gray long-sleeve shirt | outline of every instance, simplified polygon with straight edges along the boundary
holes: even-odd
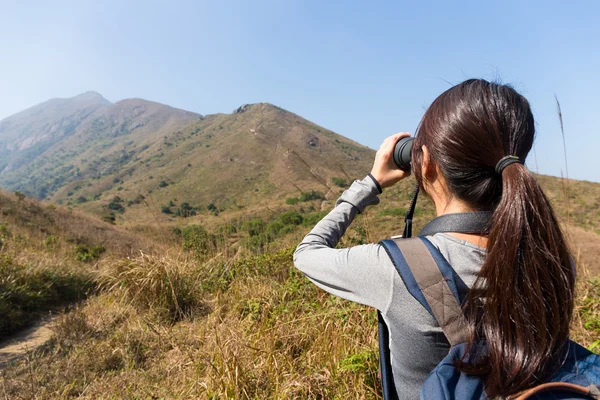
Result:
[[[394,380],[399,399],[417,399],[424,380],[447,353],[450,346],[436,321],[409,293],[386,252],[380,244],[369,244],[341,249],[335,247],[357,214],[363,211],[367,206],[379,204],[379,191],[374,181],[368,176],[361,181],[356,181],[339,198],[334,209],[317,224],[298,246],[294,254],[294,263],[308,278],[321,288],[337,296],[378,309],[388,325],[390,333],[390,350]],[[426,238],[438,249],[467,285],[471,286],[485,258],[485,249],[445,234],[441,233]]]

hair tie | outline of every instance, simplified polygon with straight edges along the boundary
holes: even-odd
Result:
[[[496,165],[495,170],[496,174],[501,175],[502,175],[503,170],[508,166],[514,163],[518,163],[523,164],[523,163],[519,158],[518,156],[510,155],[509,155],[500,159]]]

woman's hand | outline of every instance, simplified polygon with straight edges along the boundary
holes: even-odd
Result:
[[[402,138],[411,136],[406,132],[401,132],[386,138],[380,147],[376,154],[375,161],[371,173],[372,176],[378,181],[382,188],[390,187],[391,186],[410,175],[410,171],[404,171],[399,169],[396,165],[393,158],[393,153],[396,143]]]

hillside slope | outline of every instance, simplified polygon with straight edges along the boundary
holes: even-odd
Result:
[[[0,340],[17,331],[30,325],[49,312],[57,310],[86,298],[94,289],[99,259],[108,260],[144,253],[164,253],[166,247],[164,243],[159,244],[148,238],[111,225],[79,212],[14,195],[7,194],[0,191]]]
[[[4,227],[5,238],[16,239],[21,242],[23,248],[40,246],[44,251],[50,247],[54,248],[60,245],[66,248],[81,245],[89,247],[101,246],[109,253],[119,257],[124,257],[139,253],[139,251],[148,252],[158,251],[162,249],[159,244],[145,236],[130,232],[123,228],[106,223],[96,217],[55,205],[7,193],[0,190],[0,226]],[[37,251],[31,251],[32,259],[39,255]],[[0,241],[0,250],[6,250],[2,245]]]
[[[17,190],[32,196],[43,199],[51,196],[66,184],[86,178],[99,179],[104,176],[120,174],[121,167],[137,154],[165,135],[186,125],[191,121],[202,117],[197,114],[181,110],[164,105],[139,99],[128,99],[112,104],[106,104],[81,114],[76,124],[69,125],[68,132],[44,141],[42,146],[34,146],[37,151],[27,150],[29,155],[26,162],[12,165],[0,174],[0,185],[11,190]],[[45,114],[38,115],[36,107],[2,121],[3,127],[18,117],[26,122],[35,114],[42,122],[45,115],[47,121],[51,121],[52,117]],[[22,131],[27,131],[30,137],[39,138],[44,136],[44,128],[51,123],[31,123]],[[77,100],[81,95],[55,106],[56,115],[60,116],[66,112],[64,108]],[[0,131],[0,140],[9,140],[13,135]],[[18,152],[11,158],[18,157]],[[15,149],[9,154],[15,154]]]
[[[155,219],[166,220],[171,216],[160,214],[161,205],[173,207],[173,213],[184,203],[195,213],[215,213],[233,209],[252,208],[260,204],[283,204],[287,198],[318,190],[313,196],[332,196],[353,179],[364,176],[369,170],[374,151],[278,107],[265,103],[242,106],[232,113],[202,116],[140,99],[128,99],[100,108],[79,124],[73,133],[46,149],[31,162],[18,168],[6,171],[0,177],[0,184],[7,189],[81,208],[94,214],[120,220],[146,223]]]
[[[72,98],[64,99],[52,99],[4,119],[0,123],[0,177],[9,172],[17,169],[28,164],[54,144],[66,138],[74,133],[82,122],[95,112],[108,106],[111,103],[96,92],[87,92]]]
[[[212,210],[251,208],[259,204],[282,205],[286,198],[316,189],[325,195],[331,189],[337,194],[340,188],[333,183],[332,178],[339,178],[348,182],[368,172],[374,152],[368,148],[309,122],[294,114],[268,104],[257,104],[244,107],[242,112],[207,116],[190,124],[186,128],[176,131],[156,142],[121,167],[120,172],[66,187],[51,198],[56,201],[72,201],[80,197],[93,200],[79,206],[98,214],[105,212],[107,204],[116,196],[133,203],[142,195],[160,215],[159,206],[188,204],[199,212],[207,213]],[[126,220],[143,220],[148,211],[146,204],[131,204],[120,217]]]

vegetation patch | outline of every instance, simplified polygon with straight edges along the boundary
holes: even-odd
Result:
[[[85,262],[90,262],[98,260],[100,257],[106,250],[103,246],[93,246],[89,247],[83,244],[78,244],[75,249],[75,257],[78,261]]]
[[[140,312],[149,312],[163,321],[174,322],[190,315],[195,311],[205,308],[198,291],[200,286],[194,277],[191,270],[184,263],[169,257],[162,257],[143,254],[137,257],[118,261],[109,264],[99,278],[99,288],[117,298],[121,303],[133,306]]]
[[[215,250],[217,245],[217,239],[215,235],[206,231],[206,229],[200,225],[191,225],[181,229],[181,234],[183,238],[183,246],[184,250],[191,251],[198,255],[206,255]]]
[[[378,213],[379,216],[388,216],[401,217],[405,216],[407,210],[404,208],[399,207],[397,208],[387,208],[383,210]]]
[[[572,334],[574,340],[584,343],[589,349],[597,354],[600,354],[600,277],[585,277],[577,284],[578,298],[575,310],[574,327]]]
[[[38,318],[44,312],[55,309],[60,306],[83,299],[94,286],[91,275],[82,271],[65,270],[59,266],[54,266],[47,268],[41,268],[29,267],[17,264],[10,256],[0,253],[0,338],[5,337],[26,327]]]
[[[342,188],[346,188],[350,186],[349,182],[346,180],[342,178],[337,177],[333,177],[332,180],[333,183],[338,186]]]
[[[124,200],[120,197],[118,196],[114,196],[112,200],[108,203],[107,208],[112,211],[122,213],[126,212],[125,211],[125,209],[123,205]]]
[[[322,192],[317,191],[313,190],[309,192],[304,192],[298,197],[287,198],[286,200],[286,204],[293,205],[298,203],[299,202],[305,202],[315,200],[324,200],[326,199]]]

